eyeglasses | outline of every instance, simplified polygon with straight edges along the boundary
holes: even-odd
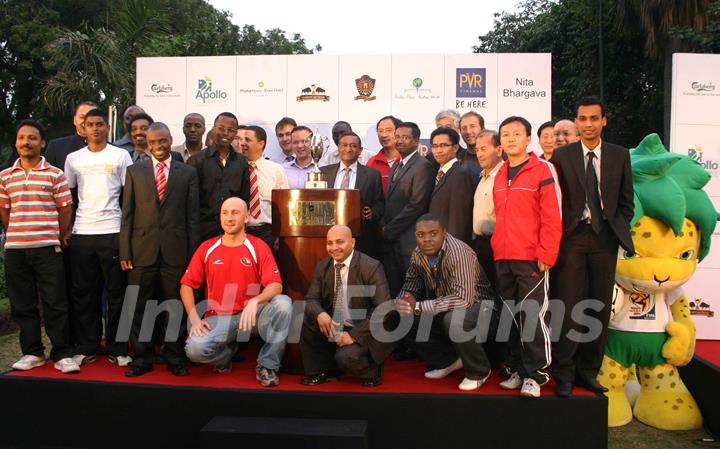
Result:
[[[432,149],[445,149],[454,145],[450,143],[441,142],[443,143],[433,144],[432,145]]]

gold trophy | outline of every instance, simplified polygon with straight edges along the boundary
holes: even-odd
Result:
[[[324,178],[324,174],[318,169],[318,164],[323,152],[330,146],[325,144],[327,137],[321,136],[317,128],[316,131],[312,136],[310,140],[310,154],[315,164],[313,170],[307,173],[305,188],[312,189],[327,189],[327,183]]]

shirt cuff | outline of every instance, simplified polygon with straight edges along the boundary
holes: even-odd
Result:
[[[420,310],[424,313],[434,313],[434,302],[431,300],[427,300],[423,301],[418,302]]]

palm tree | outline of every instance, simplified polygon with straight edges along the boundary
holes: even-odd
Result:
[[[656,60],[664,69],[664,142],[667,147],[670,141],[670,122],[672,75],[672,53],[691,50],[677,38],[671,37],[670,32],[673,28],[690,28],[696,31],[702,31],[708,23],[708,10],[711,0],[617,0],[617,15],[620,27],[631,28],[641,26],[646,35],[645,44],[645,50],[648,56]]]

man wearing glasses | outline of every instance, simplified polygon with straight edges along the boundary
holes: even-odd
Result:
[[[451,235],[467,244],[471,242],[472,210],[471,206],[473,199],[473,181],[470,174],[457,158],[460,135],[452,129],[442,127],[433,131],[431,135],[432,154],[434,159],[440,166],[434,181],[434,187],[430,198],[429,212],[438,216],[446,223],[447,230]]]

